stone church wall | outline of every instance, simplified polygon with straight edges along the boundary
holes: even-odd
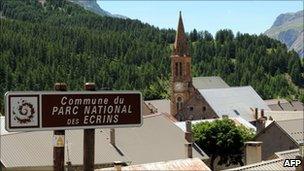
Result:
[[[196,91],[194,94],[194,96],[186,103],[181,112],[185,116],[178,116],[181,118],[177,118],[183,121],[186,120],[195,120],[204,119],[208,119],[219,118],[210,106],[202,96]]]

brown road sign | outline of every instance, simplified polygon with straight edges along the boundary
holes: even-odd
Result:
[[[23,131],[46,130],[78,129],[99,128],[133,127],[142,125],[142,97],[141,93],[136,91],[128,92],[123,91],[113,92],[100,92],[96,91],[92,92],[86,91],[81,92],[6,92],[5,97],[6,107],[5,111],[6,119],[6,127],[7,131]]]

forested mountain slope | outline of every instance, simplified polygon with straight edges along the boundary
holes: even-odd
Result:
[[[141,90],[146,99],[164,98],[168,96],[168,88],[170,76],[170,56],[171,52],[170,45],[174,42],[175,30],[162,30],[136,20],[103,17],[84,9],[79,6],[68,1],[47,0],[44,5],[35,0],[20,1],[0,0],[1,19],[0,50],[0,95],[10,90],[53,90],[53,82],[67,82],[69,90],[82,90],[84,82],[96,82],[99,89],[133,90]],[[299,56],[294,52],[287,52],[287,48],[279,42],[262,35],[258,36],[239,33],[235,35],[229,30],[219,30],[214,39],[208,31],[200,32],[195,30],[188,35],[191,42],[192,70],[194,76],[201,76],[220,75],[229,85],[252,85],[263,98],[284,97],[293,97],[300,98],[300,93],[290,86],[285,76],[287,74],[291,75],[293,82],[302,86],[303,79],[301,75],[303,68]],[[0,111],[3,111],[3,98],[0,98]]]

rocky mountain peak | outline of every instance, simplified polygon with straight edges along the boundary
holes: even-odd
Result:
[[[289,13],[281,14],[277,17],[273,24],[271,28],[266,31],[265,34],[270,37],[278,40],[285,44],[289,49],[290,50],[295,50],[299,55],[303,57],[304,56],[303,49],[303,26],[304,28],[303,22],[304,20],[303,16],[304,16],[303,10],[293,13]]]

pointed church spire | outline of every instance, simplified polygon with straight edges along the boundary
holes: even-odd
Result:
[[[177,27],[176,35],[175,39],[174,48],[173,54],[176,55],[182,56],[187,55],[189,55],[189,50],[187,40],[184,29],[184,28],[181,12],[180,10],[179,16],[178,29]]]

